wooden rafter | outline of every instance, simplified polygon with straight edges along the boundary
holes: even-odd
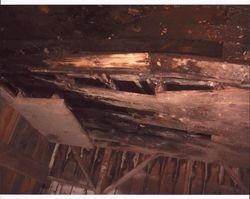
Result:
[[[236,174],[228,165],[224,164],[223,165],[223,166],[226,171],[233,181],[234,183],[238,185],[241,190],[245,193],[249,193],[249,187],[248,189],[242,181],[239,175]]]
[[[85,169],[84,164],[82,160],[77,151],[77,148],[72,146],[71,145],[72,152],[74,156],[74,157],[78,164],[81,170],[85,177],[85,178],[89,185],[91,189],[95,192],[96,192],[96,189],[92,180],[88,173],[86,167]]]
[[[138,165],[133,169],[127,173],[122,177],[104,189],[103,193],[106,194],[107,194],[131,178],[139,171],[145,167],[148,163],[160,156],[160,154],[154,154],[152,155],[146,159],[141,163]]]
[[[111,149],[107,148],[105,151],[101,165],[101,168],[97,184],[96,188],[96,192],[100,194],[102,192],[102,188],[104,183],[107,176],[108,169],[109,163],[111,157],[112,151]]]
[[[248,151],[244,150],[238,152],[234,150],[234,148],[215,143],[208,140],[206,140],[191,138],[190,139],[182,138],[174,140],[176,138],[170,136],[166,139],[158,137],[138,135],[132,134],[128,134],[117,132],[112,132],[106,133],[99,131],[91,131],[90,134],[93,140],[96,140],[95,145],[104,146],[105,148],[105,145],[115,150],[126,150],[143,153],[147,154],[160,153],[165,156],[169,157],[185,159],[197,160],[205,162],[226,162],[230,165],[237,167],[248,168],[249,166],[249,155]],[[111,142],[120,144],[120,146],[115,145],[109,144]]]

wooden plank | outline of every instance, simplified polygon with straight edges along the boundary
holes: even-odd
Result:
[[[86,169],[82,160],[77,151],[77,148],[72,146],[71,147],[74,157],[78,164],[82,172],[83,173],[86,180],[88,184],[95,193],[96,191],[96,189],[92,180],[90,176],[89,177],[89,173]]]
[[[5,103],[4,108],[3,106],[3,111],[0,111],[0,116],[1,114],[0,121],[0,138],[1,142],[8,144],[10,141],[15,128],[19,119],[20,115],[19,113],[10,106]],[[0,100],[2,100],[1,98]]]
[[[220,82],[230,82],[236,84],[240,83],[249,85],[250,76],[249,71],[249,64],[230,63],[217,59],[207,58],[201,58],[194,56],[174,55],[170,55],[162,53],[154,53],[150,54],[151,67],[155,67],[155,71],[184,74],[189,75],[193,75],[198,80],[204,79],[208,79],[212,80],[213,79]]]
[[[134,53],[120,54],[116,53],[114,54],[110,54],[106,53],[108,54],[84,54],[75,56],[69,55],[64,55],[63,57],[53,58],[44,61],[52,68],[50,69],[67,69],[67,67],[72,69],[72,67],[75,68],[98,69],[102,68],[103,69],[107,68],[110,69],[134,69],[145,70],[149,69],[149,62],[148,53]]]
[[[21,174],[32,177],[38,180],[39,181],[44,182],[48,174],[48,167],[31,159],[22,153],[19,152],[18,148],[13,148],[5,144],[1,143],[0,144],[0,165],[5,167],[16,171]]]
[[[53,57],[49,60],[45,61],[48,67],[46,69],[37,67],[30,67],[30,70],[34,72],[64,72],[73,73],[73,71],[80,67],[80,72],[75,75],[90,74],[90,68],[93,72],[93,66],[98,68],[99,71],[109,71],[111,74],[115,72],[122,74],[132,75],[131,70],[137,71],[137,77],[144,76],[149,68],[150,67],[152,75],[164,77],[175,77],[180,79],[200,81],[203,80],[207,81],[210,80],[237,86],[242,85],[249,86],[249,76],[248,69],[250,65],[247,63],[230,63],[219,59],[215,59],[204,57],[177,55],[179,54],[174,55],[165,53],[140,53],[128,54],[110,53],[92,53],[88,55],[84,55],[84,53],[77,54],[72,58],[68,55],[61,56],[61,58]],[[85,64],[85,60],[87,62],[93,60],[101,60],[105,58],[102,57],[108,57],[112,58],[113,55],[115,58],[111,65],[106,60],[103,63],[98,61],[93,63]],[[125,60],[126,56],[135,58],[140,64],[131,63],[129,58]],[[144,69],[142,74],[138,75],[138,68]],[[107,64],[113,66],[110,68],[106,68]],[[14,62],[23,62],[22,60],[18,61],[18,59]],[[68,59],[73,59],[72,62],[66,60]]]
[[[208,140],[200,140],[196,143],[195,139],[189,142],[188,140],[178,141],[174,141],[170,139],[166,139],[158,137],[148,136],[141,136],[134,134],[128,134],[116,132],[111,132],[91,131],[90,134],[93,139],[95,144],[98,145],[98,141],[102,141],[106,142],[106,146],[114,148],[112,149],[122,150],[124,149],[147,154],[160,153],[165,156],[183,159],[200,160],[198,161],[219,163],[224,162],[229,165],[237,167],[248,168],[249,166],[249,159],[248,150],[237,151],[233,148],[228,146],[223,145],[214,143]],[[109,146],[110,142],[116,143],[116,146]],[[120,146],[117,146],[118,142]]]
[[[102,190],[104,183],[105,185],[105,181],[107,177],[109,164],[112,152],[112,150],[108,148],[106,148],[104,153],[102,163],[101,161],[101,166],[99,175],[96,187],[96,192],[100,194],[101,192],[102,194]]]
[[[57,99],[53,98],[49,99],[45,98],[13,98],[6,93],[7,92],[0,87],[0,96],[6,99],[9,104],[22,114],[23,117],[28,120],[31,125],[46,137],[49,141],[58,143],[75,145],[76,146],[82,146],[87,148],[91,148],[92,146],[91,142],[88,137],[87,133],[83,130],[81,126],[77,120],[71,112],[66,106],[63,99]],[[50,122],[53,121],[53,123]]]
[[[246,194],[249,193],[249,187],[246,187],[245,185],[237,174],[227,165],[223,164],[223,168],[224,167],[226,171],[234,182],[236,184],[237,184],[242,191],[242,192]]]
[[[185,171],[186,170],[185,182],[184,185],[185,187],[183,192],[186,194],[190,194],[191,193],[192,185],[193,173],[193,168],[194,162],[191,160],[187,160],[186,167]]]
[[[122,177],[104,189],[103,193],[106,194],[107,194],[117,187],[119,186],[134,176],[138,171],[142,169],[150,162],[160,156],[158,155],[160,154],[156,154],[152,155],[146,159],[141,163],[133,169],[127,173]]]
[[[53,176],[48,176],[48,178],[47,179],[52,182],[53,181],[55,181],[59,183],[64,184],[70,185],[76,187],[81,187],[87,189],[93,189],[90,186],[85,184],[78,180],[65,178],[61,178]]]
[[[193,175],[194,173],[192,181],[191,192],[189,193],[194,194],[201,194],[202,192],[203,174],[203,170],[204,164],[201,163],[203,162],[195,161],[194,164],[193,170],[194,168]]]
[[[228,89],[216,91],[171,91],[161,93],[155,96],[119,91],[115,91],[106,89],[91,87],[80,87],[74,86],[72,90],[83,95],[87,98],[115,106],[147,111],[151,112],[156,115],[155,119],[145,117],[139,119],[135,119],[137,122],[167,127],[170,128],[182,130],[189,132],[216,135],[221,135],[227,137],[228,143],[240,146],[249,147],[249,143],[248,139],[250,126],[249,119],[249,91],[244,89]],[[61,88],[66,89],[63,84],[57,83]],[[236,135],[235,132],[239,132]]]
[[[35,179],[25,176],[22,183],[20,188],[19,193],[26,194],[32,194],[33,192],[33,190],[37,182]]]
[[[157,122],[160,127],[164,123],[166,127],[196,132],[202,132],[216,135],[217,134],[227,135],[229,138],[236,131],[240,131],[244,136],[248,135],[249,126],[248,117],[248,112],[249,108],[248,103],[249,92],[247,90],[235,89],[228,89],[221,91],[206,91],[208,92],[192,91],[164,92],[154,96],[118,91],[113,91],[106,89],[90,87],[79,87],[75,86],[72,90],[82,94],[89,98],[98,100],[98,101],[121,107],[125,107],[133,109],[150,111],[154,112],[158,112],[159,116],[157,119],[152,122]],[[53,82],[58,86],[64,89],[67,89],[63,84]],[[197,116],[206,122],[206,127],[204,122],[197,121]],[[207,107],[209,104],[209,110],[201,109],[197,107]],[[246,139],[242,139],[243,143],[248,146]],[[243,126],[235,125],[232,123],[241,124],[243,120]],[[228,114],[231,113],[238,113],[238,115]],[[161,121],[161,125],[159,124],[158,120]],[[130,98],[130,102],[126,100]],[[164,114],[165,110],[168,114]],[[195,115],[193,110],[196,110]]]

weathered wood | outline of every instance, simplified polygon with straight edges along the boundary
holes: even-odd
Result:
[[[236,184],[237,184],[242,191],[247,194],[248,192],[249,194],[249,187],[247,188],[238,175],[227,165],[223,164],[223,166],[226,171],[231,178],[234,182]]]
[[[19,120],[20,116],[21,115],[10,106],[6,104],[8,103],[3,103],[3,106],[1,107],[1,103],[0,105],[0,141],[7,144],[10,142],[12,135],[16,125]],[[2,99],[0,97],[0,104],[2,101]],[[2,108],[2,111],[1,109]]]
[[[145,167],[148,163],[160,156],[160,154],[156,154],[152,155],[148,158],[146,159],[141,163],[133,169],[127,173],[122,177],[104,189],[103,193],[106,194],[110,192],[114,189],[122,184],[131,178],[139,171]]]
[[[83,162],[77,151],[77,148],[72,146],[71,145],[72,152],[74,156],[74,157],[78,164],[82,172],[83,173],[88,184],[95,193],[96,191],[96,190],[93,182],[90,176],[89,177],[89,173],[85,167]]]
[[[185,194],[190,194],[192,186],[192,181],[194,173],[193,174],[193,169],[194,161],[190,160],[187,160],[186,167],[186,173],[184,185],[185,186],[184,191]]]
[[[97,183],[96,188],[96,192],[100,194],[101,192],[102,194],[102,190],[105,180],[107,177],[108,170],[110,158],[111,158],[112,150],[108,148],[106,148],[104,154],[103,159],[101,163],[101,167]]]
[[[161,93],[155,96],[119,91],[114,91],[106,89],[91,87],[83,87],[73,86],[71,90],[81,94],[85,97],[90,99],[116,106],[152,112],[158,120],[151,120],[146,117],[137,119],[137,122],[156,125],[176,129],[207,134],[227,136],[230,144],[239,145],[249,147],[248,139],[250,126],[249,121],[249,91],[244,89],[228,89],[216,91],[171,91]],[[54,82],[55,85],[67,90],[63,83],[58,82]],[[239,132],[236,135],[235,132]]]
[[[74,56],[65,56],[57,58],[51,59],[44,61],[53,69],[58,69],[62,68],[66,69],[68,67],[72,69],[72,67],[75,68],[88,68],[95,69],[101,68],[118,69],[122,70],[125,69],[132,69],[134,70],[138,69],[143,71],[149,69],[148,66],[149,66],[148,61],[149,63],[148,53],[129,53],[125,54],[99,54],[101,55],[95,54],[85,54]]]
[[[201,80],[219,82],[236,86],[249,86],[249,76],[248,69],[250,65],[248,64],[230,63],[217,59],[193,56],[171,55],[164,53],[142,53],[126,54],[110,53],[106,53],[102,53],[89,54],[85,53],[74,55],[64,55],[59,58],[55,57],[48,60],[44,60],[47,64],[48,68],[30,67],[33,72],[66,72],[71,73],[74,68],[79,70],[83,73],[89,73],[90,68],[92,70],[96,67],[100,70],[105,71],[109,71],[113,73],[119,71],[120,74],[125,73],[125,74],[132,70],[133,71],[141,71],[145,72],[137,76],[144,76],[149,68],[152,70],[152,75],[164,77],[176,77],[188,80],[203,81]],[[14,62],[18,62],[22,63],[24,61],[18,59]],[[112,57],[115,57],[114,61]]]
[[[21,174],[37,179],[38,181],[45,182],[46,178],[48,174],[48,168],[47,166],[35,161],[32,159],[28,157],[19,151],[18,148],[11,147],[5,144],[1,143],[0,144],[0,165],[5,167],[16,171]]]
[[[248,168],[249,166],[249,159],[248,150],[241,150],[237,151],[233,148],[219,144],[214,143],[208,140],[198,140],[198,141],[194,138],[189,141],[188,140],[183,140],[175,141],[171,139],[164,139],[159,137],[147,136],[142,136],[134,134],[128,134],[116,132],[111,132],[91,131],[90,136],[96,141],[95,144],[98,145],[98,141],[106,141],[106,147],[110,147],[114,149],[121,150],[130,150],[135,152],[139,152],[147,154],[160,153],[165,156],[183,159],[188,159],[201,161],[205,162],[220,163],[224,162],[229,165],[237,167]],[[115,146],[109,146],[110,141],[116,144]],[[121,146],[117,146],[118,142]],[[103,143],[99,146],[104,146]]]
[[[59,183],[66,184],[77,187],[82,187],[86,189],[91,189],[91,187],[89,187],[89,186],[85,184],[80,181],[73,179],[69,180],[71,179],[66,179],[53,176],[49,176],[46,178],[50,181],[55,181]]]
[[[0,94],[7,102],[11,106],[26,118],[30,122],[32,126],[45,136],[49,141],[64,144],[68,144],[90,148],[92,147],[91,141],[89,140],[88,136],[69,109],[66,106],[63,99],[58,99],[50,98],[52,99],[40,98],[19,98],[21,97],[13,98],[10,96],[0,87]],[[75,135],[72,137],[73,133]],[[53,123],[50,122],[53,120]]]
[[[249,70],[250,64],[240,64],[224,62],[217,59],[201,58],[193,56],[168,55],[166,54],[150,54],[150,62],[151,66],[154,70],[162,72],[175,73],[190,75],[196,76],[196,80],[200,80],[204,79],[215,80],[219,82],[229,83],[230,82],[235,84],[244,84],[249,85],[249,79],[250,77]]]

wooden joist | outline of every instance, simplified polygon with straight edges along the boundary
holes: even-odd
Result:
[[[241,150],[231,147],[220,144],[214,143],[209,140],[206,140],[191,138],[175,140],[170,135],[169,139],[158,137],[142,135],[121,133],[117,132],[111,132],[91,131],[90,135],[94,141],[95,145],[102,147],[109,147],[115,150],[125,150],[147,154],[161,153],[163,156],[183,159],[187,159],[194,160],[211,163],[224,163],[236,167],[249,168],[249,152],[245,149]]]
[[[73,86],[70,90],[81,94],[86,98],[115,106],[128,108],[138,110],[151,112],[154,116],[150,118],[146,116],[139,118],[128,118],[130,117],[125,115],[126,119],[134,120],[139,123],[155,125],[182,130],[189,132],[223,136],[227,137],[231,144],[239,145],[249,147],[249,143],[248,139],[250,126],[249,121],[249,91],[244,89],[229,89],[214,91],[171,91],[161,93],[155,96],[119,91],[115,91],[101,88],[91,87],[83,87]],[[62,89],[68,90],[63,83],[57,82],[51,82],[53,83]]]
[[[103,193],[106,194],[107,194],[125,182],[131,178],[147,165],[148,163],[160,156],[160,154],[154,154],[144,160],[143,162],[138,165],[134,168],[119,179],[104,189]]]
[[[249,86],[249,73],[248,69],[250,65],[248,64],[230,63],[216,59],[201,57],[177,55],[171,55],[163,53],[126,53],[122,54],[116,53],[110,53],[81,53],[74,55],[62,55],[58,57],[53,57],[43,60],[48,67],[46,68],[39,68],[39,64],[35,67],[29,64],[31,71],[36,72],[51,72],[71,73],[75,70],[80,71],[75,75],[84,74],[89,74],[91,70],[105,71],[112,74],[136,74],[138,78],[144,77],[144,79],[156,77],[154,78],[173,78],[194,81],[194,82],[203,81],[207,81],[218,82],[229,86],[244,87]],[[24,60],[20,60],[21,65]],[[18,62],[18,58],[17,60],[13,62]]]
[[[45,182],[49,171],[48,166],[44,165],[39,162],[35,161],[31,158],[27,157],[28,156],[24,154],[19,151],[18,148],[14,148],[2,143],[0,143],[0,165],[9,169],[15,170],[17,172],[26,176],[28,176],[34,178],[39,181],[44,182]]]
[[[108,169],[110,160],[112,154],[112,150],[111,149],[107,148],[104,153],[103,159],[101,163],[101,167],[97,183],[96,188],[96,190],[98,194],[102,193],[102,189],[105,182],[107,178]]]
[[[236,185],[238,185],[238,186],[241,190],[242,192],[246,194],[249,193],[249,187],[246,187],[246,186],[242,181],[239,175],[236,175],[238,174],[234,172],[233,169],[232,169],[227,165],[223,164],[223,166],[228,174]]]
[[[87,170],[84,165],[84,163],[79,155],[77,151],[77,148],[73,146],[71,146],[71,149],[75,159],[77,162],[82,172],[83,173],[86,180],[90,188],[95,192],[96,192],[96,190],[93,182],[90,176],[89,177],[89,172]]]

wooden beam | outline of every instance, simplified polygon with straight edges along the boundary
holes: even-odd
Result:
[[[8,144],[10,141],[12,137],[12,134],[18,121],[19,121],[20,115],[19,113],[6,103],[2,103],[2,98],[0,98],[0,141],[6,144]]]
[[[110,54],[106,53],[108,54],[85,54],[74,56],[71,55],[67,56],[63,56],[58,58],[54,58],[46,60],[46,62],[51,68],[55,69],[59,69],[62,67],[68,67],[68,65],[71,69],[72,67],[79,68],[91,68],[93,69],[98,68],[125,69],[132,69],[147,70],[149,65],[148,62],[148,53],[136,53]]]
[[[249,117],[249,91],[244,89],[228,89],[212,91],[171,91],[161,93],[155,96],[121,91],[115,91],[107,89],[92,87],[80,87],[76,85],[70,90],[81,94],[87,98],[115,106],[150,112],[154,115],[155,119],[145,117],[141,118],[132,118],[130,119],[140,123],[162,126],[169,128],[177,129],[195,133],[201,133],[213,135],[219,135],[227,137],[228,143],[240,146],[249,147],[249,143],[248,139],[250,126]],[[62,89],[67,90],[63,84],[59,82],[52,82]]]
[[[158,53],[154,54],[150,54],[151,67],[154,68],[154,71],[163,73],[163,72],[191,75],[196,78],[196,80],[208,79],[226,83],[232,82],[230,83],[234,84],[245,84],[249,85],[249,81],[250,75],[248,69],[250,65],[248,64],[229,63],[218,59],[206,58],[201,58],[194,56],[174,55],[170,55],[162,53]]]
[[[82,160],[77,151],[77,148],[73,146],[71,146],[72,152],[74,156],[74,157],[78,164],[81,170],[84,175],[86,180],[90,187],[95,193],[96,191],[96,189],[92,180],[88,173],[88,172],[84,166],[84,164]]]
[[[131,178],[142,169],[146,166],[147,166],[148,163],[160,156],[160,154],[154,154],[152,155],[144,160],[144,161],[137,166],[133,169],[127,173],[122,177],[104,189],[103,193],[106,194],[107,194],[125,182]]]
[[[60,183],[69,185],[77,187],[82,187],[86,189],[91,189],[91,190],[93,189],[89,186],[85,184],[78,180],[72,179],[61,178],[53,176],[49,176],[46,178],[50,181],[55,181]]]
[[[104,154],[103,159],[101,165],[101,167],[98,180],[97,183],[96,190],[98,194],[102,193],[102,189],[104,182],[105,184],[105,178],[106,180],[109,165],[110,157],[111,159],[112,150],[108,148],[106,148]]]
[[[228,174],[231,178],[235,184],[237,184],[242,191],[246,194],[249,193],[249,188],[247,188],[238,175],[227,165],[223,164],[223,166]]]
[[[5,144],[1,143],[0,144],[0,165],[9,169],[15,170],[17,172],[23,175],[28,176],[34,178],[39,181],[44,182],[45,182],[49,171],[48,166],[47,166],[35,161],[19,151],[18,148],[13,148]]]
[[[98,68],[98,71],[105,71],[114,74],[136,74],[140,77],[147,73],[151,75],[171,77],[175,76],[184,79],[196,80],[197,81],[206,80],[215,81],[234,86],[249,86],[249,74],[248,72],[249,64],[241,63],[230,63],[217,59],[202,57],[178,55],[172,55],[164,53],[150,53],[118,54],[115,53],[91,54],[82,53],[77,55],[71,56],[70,55],[52,58],[44,61],[49,65],[47,69],[35,67],[29,68],[34,72],[65,72],[70,73],[77,69],[82,73],[87,73],[94,68]],[[94,64],[84,64],[86,60],[94,62]],[[103,63],[98,61],[96,65],[95,59],[101,60],[105,58]],[[130,57],[133,57],[136,61],[131,61]],[[111,61],[112,57],[116,58],[112,61]],[[138,71],[143,74],[138,75]],[[18,60],[14,61],[18,63]],[[134,64],[138,62],[139,64]]]
[[[193,169],[194,161],[190,160],[187,160],[186,166],[186,170],[185,174],[186,173],[184,185],[184,194],[190,194],[192,183],[192,179],[194,174],[193,173]]]
[[[120,133],[116,131],[112,132],[103,132],[95,130],[96,131],[90,131],[89,133],[93,140],[95,145],[104,146],[110,147],[117,150],[130,150],[134,152],[138,152],[147,154],[160,153],[165,156],[170,157],[182,159],[188,159],[210,163],[220,163],[224,162],[229,165],[236,167],[249,168],[249,151],[245,149],[236,151],[234,147],[230,147],[225,145],[214,143],[209,140],[203,139],[205,140],[200,139],[190,138],[176,139],[170,136],[168,139],[154,136],[139,135],[133,134]]]

